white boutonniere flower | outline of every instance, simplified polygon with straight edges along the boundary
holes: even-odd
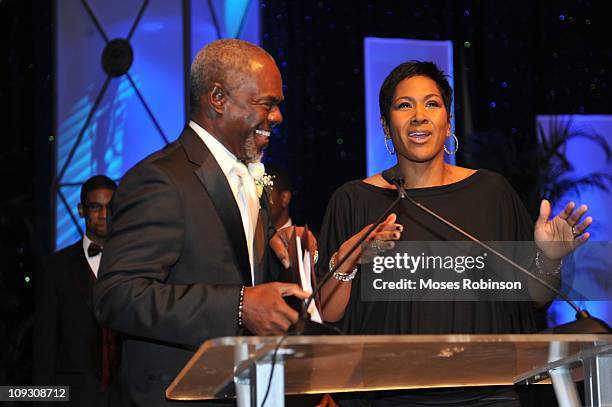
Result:
[[[266,173],[264,164],[258,162],[256,163],[248,163],[248,169],[250,174],[253,178],[255,182],[258,198],[261,198],[264,190],[268,191],[269,196],[273,186],[273,177]]]

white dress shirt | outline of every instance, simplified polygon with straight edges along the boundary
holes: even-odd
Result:
[[[253,206],[253,204],[249,205],[249,194],[256,190],[255,182],[249,173],[246,166],[218,140],[203,128],[193,121],[189,121],[189,125],[202,140],[205,144],[219,165],[231,188],[240,212],[248,250],[252,282],[255,283],[254,270],[254,262],[253,243],[255,226],[257,222],[258,212]],[[240,167],[241,177],[237,174],[235,167]],[[251,184],[246,184],[247,188],[242,187],[242,182]]]
[[[283,229],[287,227],[293,226],[292,219],[290,218],[284,223],[286,224],[284,224],[279,228],[277,229],[279,230]]]
[[[97,279],[102,253],[96,255],[91,257],[88,256],[88,251],[89,245],[93,242],[85,234],[82,239],[84,254],[87,260],[91,269],[96,277]]]

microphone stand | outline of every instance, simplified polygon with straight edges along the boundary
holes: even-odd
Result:
[[[316,323],[310,320],[307,310],[322,288],[339,268],[343,265],[350,256],[384,220],[398,203],[404,198],[420,209],[486,250],[490,251],[498,257],[548,289],[557,295],[572,307],[576,312],[576,321],[550,328],[543,332],[564,334],[581,333],[612,333],[611,328],[603,321],[590,315],[587,310],[581,309],[565,294],[541,278],[515,262],[506,256],[470,234],[407,195],[403,186],[404,179],[390,174],[392,170],[388,169],[382,172],[383,179],[397,187],[398,196],[385,211],[358,241],[351,247],[346,255],[336,263],[334,267],[326,273],[305,303],[297,322],[289,329],[292,334],[302,335],[337,334],[339,330],[328,325]]]
[[[404,182],[403,178],[399,177],[389,177],[389,170],[383,171],[383,178],[397,187],[400,196],[404,197],[415,206],[470,240],[487,250],[492,252],[501,259],[547,288],[560,297],[576,311],[576,321],[554,327],[543,332],[570,334],[573,333],[603,333],[607,334],[612,332],[610,327],[603,321],[590,315],[587,311],[580,308],[565,294],[547,282],[507,257],[454,224],[423,205],[407,195],[403,186]]]
[[[337,261],[333,268],[328,271],[317,285],[311,294],[305,302],[297,322],[290,327],[290,333],[296,335],[316,335],[335,334],[342,333],[338,328],[332,327],[333,331],[330,331],[330,326],[326,324],[320,324],[310,320],[310,316],[308,312],[309,306],[319,293],[322,287],[330,280],[333,275],[347,260],[368,237],[387,217],[401,200],[406,197],[405,191],[398,189],[398,197],[393,201],[379,218],[368,228],[366,232],[349,250],[345,256]]]

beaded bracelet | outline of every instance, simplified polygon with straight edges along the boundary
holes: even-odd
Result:
[[[341,281],[346,282],[353,280],[358,270],[358,265],[356,265],[353,270],[349,273],[341,273],[337,271],[333,272],[333,277],[337,280]],[[331,257],[329,263],[329,268],[330,272],[333,270],[336,264],[336,259],[338,254],[336,251]]]
[[[559,262],[558,266],[553,270],[549,271],[544,269],[543,266],[541,257],[540,252],[539,250],[536,250],[535,264],[539,274],[543,275],[547,277],[555,277],[559,275],[563,263],[562,258]]]
[[[238,313],[237,324],[239,328],[243,328],[244,327],[243,316],[244,300],[245,286],[242,286],[240,292],[239,296]]]

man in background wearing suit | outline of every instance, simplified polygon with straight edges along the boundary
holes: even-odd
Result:
[[[279,271],[271,267],[279,261],[270,251],[269,242],[273,227],[259,204],[256,185],[245,164],[257,158],[256,134],[268,136],[272,128],[283,120],[278,104],[283,100],[281,75],[273,59],[265,50],[245,41],[232,39],[212,42],[200,51],[192,63],[190,77],[191,119],[177,140],[139,163],[126,174],[112,202],[113,220],[101,268],[101,275],[94,289],[94,303],[98,320],[124,334],[122,361],[122,388],[126,404],[148,406],[166,405],[165,390],[203,341],[215,337],[239,335],[248,332],[259,335],[281,334],[298,318],[297,313],[286,304],[283,297],[294,295],[305,300],[307,294],[296,285],[274,282]],[[280,250],[276,253],[287,264],[287,251]]]
[[[273,177],[274,187],[271,194],[271,199],[270,212],[271,220],[277,230],[292,226],[293,226],[293,222],[289,212],[292,198],[292,187],[291,180],[287,172],[278,167],[269,166],[267,172],[268,174]]]
[[[119,363],[119,346],[116,333],[99,325],[94,315],[92,303],[92,288],[97,277],[104,244],[108,233],[107,208],[116,189],[116,183],[106,176],[98,175],[87,180],[82,186],[78,211],[80,216],[85,219],[86,232],[81,240],[47,258],[35,282],[35,312],[33,374],[33,383],[37,385],[69,385],[70,403],[59,403],[63,405],[86,406],[114,406],[120,403],[117,381],[113,380]]]

